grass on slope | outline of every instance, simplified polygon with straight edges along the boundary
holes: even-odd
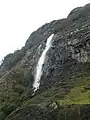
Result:
[[[82,68],[80,65],[80,69],[77,70],[71,77],[67,82],[67,84],[62,86],[58,85],[58,87],[56,86],[57,87],[47,88],[49,89],[44,92],[39,94],[38,94],[34,97],[33,98],[26,101],[24,101],[23,105],[38,104],[44,103],[48,103],[52,101],[56,101],[59,105],[63,105],[67,104],[65,105],[74,104],[90,104],[90,63],[84,63],[86,64],[82,64]],[[70,87],[71,85],[71,89]]]
[[[75,81],[76,86],[73,88],[72,88],[70,92],[66,95],[65,96],[63,99],[64,100],[60,100],[59,98],[58,102],[60,105],[65,104],[90,104],[90,63],[85,63],[82,68],[81,71],[78,71],[77,75],[73,77],[72,75],[72,80],[77,79],[75,80],[76,82]]]

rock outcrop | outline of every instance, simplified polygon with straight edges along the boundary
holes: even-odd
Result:
[[[90,4],[87,5],[83,7],[77,8],[71,11],[71,12],[66,19],[52,21],[51,23],[48,23],[43,26],[33,33],[31,34],[26,43],[25,47],[29,48],[28,49],[26,53],[26,54],[22,60],[21,64],[22,64],[26,65],[32,72],[34,76],[35,72],[36,65],[43,50],[44,50],[46,41],[49,36],[53,33],[54,33],[53,43],[52,47],[49,51],[46,58],[45,63],[43,66],[43,75],[41,81],[41,86],[46,84],[51,85],[58,81],[63,80],[68,79],[69,75],[68,74],[69,69],[71,72],[76,69],[74,68],[77,67],[78,63],[90,62],[90,20]]]

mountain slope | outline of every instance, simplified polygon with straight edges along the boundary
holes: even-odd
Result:
[[[27,41],[24,47],[20,50],[14,52],[14,53],[10,54],[5,57],[3,62],[0,67],[0,120],[52,120],[50,119],[57,120],[67,120],[65,119],[72,120],[72,119],[79,120],[90,120],[90,114],[89,116],[90,110],[90,4],[87,5],[82,7],[76,8],[72,10],[66,19],[56,20],[53,21],[44,25],[31,34]],[[36,70],[36,66],[39,59],[45,47],[46,42],[48,38],[52,34],[54,34],[52,46],[48,52],[43,67],[43,74],[40,81],[40,88],[33,96],[33,87],[34,77]]]

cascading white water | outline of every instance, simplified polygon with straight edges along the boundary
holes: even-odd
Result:
[[[36,68],[35,81],[34,80],[33,88],[35,88],[34,92],[35,91],[38,89],[39,89],[40,81],[40,79],[42,75],[42,67],[44,63],[46,56],[47,51],[49,50],[52,44],[52,38],[54,34],[52,34],[47,40],[45,49],[44,50],[39,60]]]

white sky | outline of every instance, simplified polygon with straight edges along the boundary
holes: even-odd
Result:
[[[66,17],[73,8],[85,5],[85,4],[90,3],[90,0],[0,0],[0,60],[6,55],[9,53],[13,52],[16,50],[21,48],[25,43],[31,32],[32,32],[42,25],[46,23],[56,19],[60,19]]]

